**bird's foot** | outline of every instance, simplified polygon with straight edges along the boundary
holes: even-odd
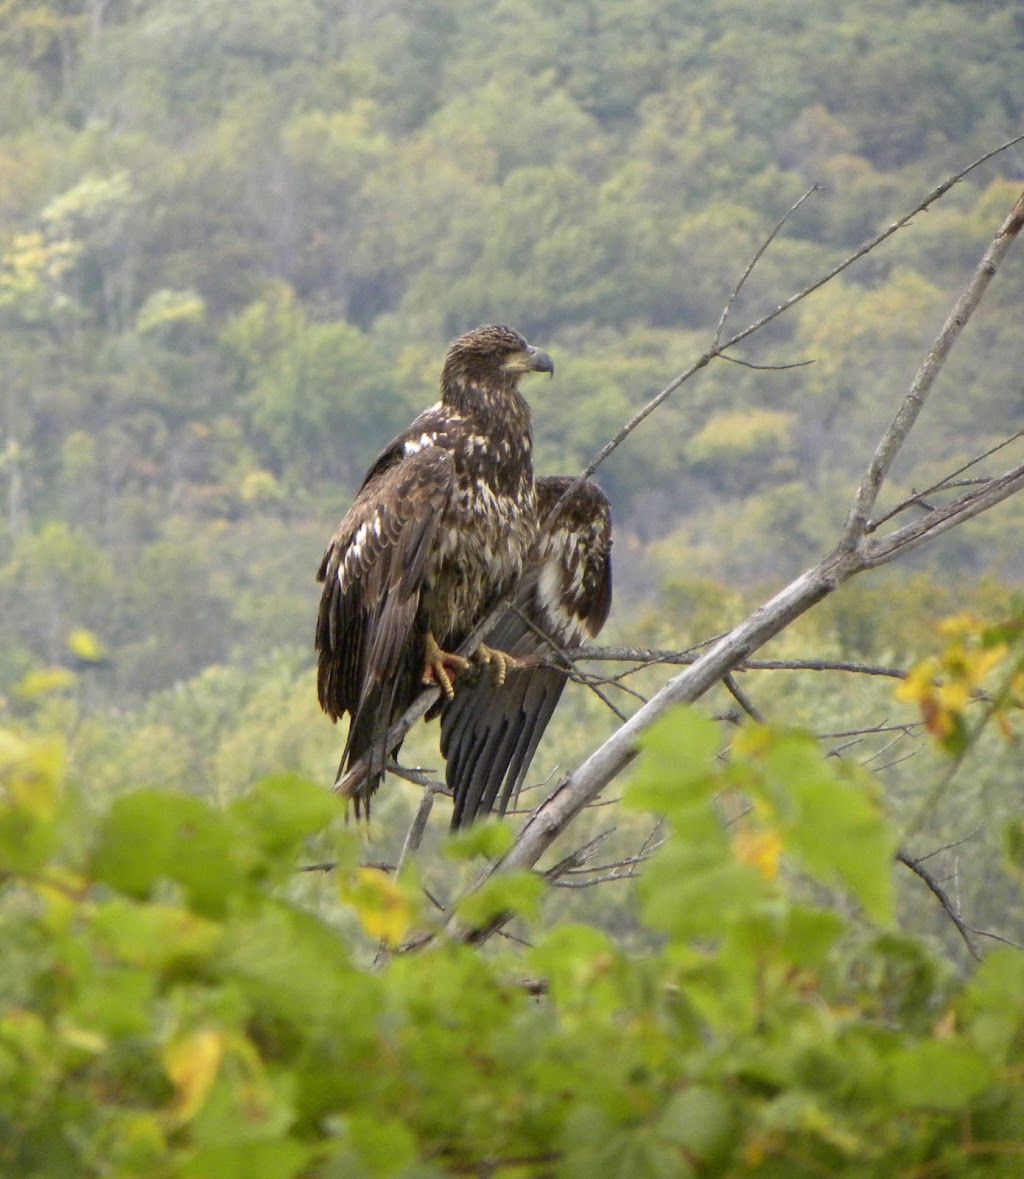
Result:
[[[474,658],[481,666],[490,666],[495,687],[503,687],[509,670],[519,670],[535,665],[537,660],[528,658],[520,658],[501,650],[489,647],[481,642],[474,653]]]
[[[456,654],[442,650],[432,635],[428,633],[425,646],[423,683],[436,683],[441,689],[447,699],[453,699],[455,692],[453,678],[472,665],[470,661]]]

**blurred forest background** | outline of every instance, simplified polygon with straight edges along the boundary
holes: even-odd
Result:
[[[555,381],[531,382],[541,472],[575,472],[642,403],[704,350],[736,278],[778,218],[811,183],[822,185],[763,259],[734,311],[737,327],[799,289],[957,169],[1021,129],[1024,16],[1003,0],[853,0],[843,5],[682,0],[256,0],[244,5],[192,0],[3,0],[0,18],[0,691],[9,718],[69,735],[72,773],[98,800],[143,784],[232,798],[260,775],[287,766],[327,782],[343,738],[316,710],[312,671],[313,576],[324,545],[380,444],[434,398],[445,342],[479,321],[509,321],[556,357]],[[1014,149],[977,171],[912,226],[742,348],[759,366],[814,360],[808,367],[767,372],[720,362],[685,386],[598,473],[616,510],[616,600],[609,640],[681,648],[737,620],[758,595],[790,579],[831,540],[874,443],[977,259],[1022,187],[1024,150]],[[934,619],[968,606],[996,616],[1024,572],[1024,503],[1012,502],[896,569],[848,588],[782,640],[786,652],[908,662],[932,648]],[[894,500],[1024,426],[1024,263],[1014,255],[964,338],[890,491]],[[771,717],[836,730],[912,714],[892,699],[891,683],[787,678],[764,685],[786,708]],[[935,839],[967,834],[1019,777],[1019,754],[999,746]],[[584,753],[615,721],[577,689],[550,737],[547,767]],[[924,760],[892,770],[894,784],[925,789]],[[384,829],[413,795],[394,785],[380,809]],[[422,759],[436,765],[436,734],[426,734]]]

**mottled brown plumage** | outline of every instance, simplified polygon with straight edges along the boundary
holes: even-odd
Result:
[[[558,653],[598,634],[611,608],[611,522],[609,501],[597,485],[589,481],[577,485],[571,477],[547,477],[536,480],[537,518],[541,526],[512,605],[488,636],[487,642],[523,660],[558,662]],[[495,809],[502,816],[520,788],[540,740],[567,682],[567,670],[547,666],[513,670],[501,688],[486,674],[460,682],[454,698],[443,702],[441,713],[441,750],[446,759],[446,780],[454,795],[453,829]]]
[[[448,350],[442,372],[440,401],[422,414],[380,453],[326,550],[317,576],[323,587],[316,631],[319,701],[334,721],[348,713],[350,726],[338,775],[368,754],[370,771],[355,793],[357,810],[365,807],[384,774],[387,757],[398,751],[387,747],[386,732],[420,692],[429,635],[444,652],[454,652],[493,605],[512,589],[521,575],[537,531],[530,408],[516,387],[525,372],[553,372],[552,359],[507,326],[485,325],[457,339]]]

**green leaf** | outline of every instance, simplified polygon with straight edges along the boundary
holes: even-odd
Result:
[[[288,1138],[282,1139],[247,1141],[210,1147],[189,1153],[183,1158],[179,1173],[183,1179],[278,1179],[291,1179],[301,1171],[316,1153],[316,1146]]]
[[[140,903],[121,898],[116,898],[96,908],[92,924],[99,939],[105,948],[123,962],[162,970],[170,965],[206,959],[219,946],[223,929],[217,924],[180,907],[148,903]]]
[[[657,811],[674,817],[678,807],[692,804],[694,796],[707,797],[717,788],[716,761],[722,742],[717,724],[693,709],[684,707],[672,711],[654,724],[644,735],[641,742],[642,751],[636,772],[625,793],[626,805]]]
[[[387,1176],[398,1175],[415,1161],[417,1154],[416,1142],[408,1128],[399,1120],[374,1114],[357,1114],[346,1119],[348,1131],[353,1144],[374,1175]]]
[[[736,768],[741,775],[746,764],[749,779],[740,784],[755,794],[762,794],[778,817],[785,850],[797,854],[806,869],[826,884],[840,881],[848,887],[871,918],[887,924],[893,917],[892,858],[898,845],[868,775],[838,765],[823,754],[813,736],[800,732],[761,727],[744,736]]]
[[[224,912],[228,899],[245,880],[244,861],[246,850],[238,828],[209,805],[197,799],[167,791],[140,790],[116,800],[101,828],[92,866],[97,879],[134,897],[146,897],[159,879],[166,878],[182,884],[195,908],[216,916]]]
[[[890,1062],[890,1083],[893,1100],[904,1106],[920,1107],[953,1112],[963,1110],[996,1079],[996,1070],[992,1061],[967,1044],[953,1042],[925,1041],[911,1046],[895,1054]]]
[[[182,818],[182,796],[154,790],[139,790],[116,800],[111,807],[99,831],[92,865],[95,878],[128,895],[141,898],[147,896],[156,882],[164,875],[172,853],[178,828]]]
[[[497,873],[458,903],[457,912],[461,920],[476,928],[484,928],[504,913],[530,917],[536,916],[545,887],[543,878],[529,871],[524,870],[508,873]]]
[[[565,1134],[566,1146],[563,1173],[571,1179],[688,1179],[695,1171],[678,1147],[664,1140],[650,1127],[625,1128],[618,1126],[601,1110],[585,1105],[576,1109],[568,1118]]]
[[[733,1103],[725,1094],[709,1088],[693,1087],[676,1094],[668,1103],[659,1121],[658,1128],[660,1136],[684,1149],[688,1157],[704,1163],[724,1156],[736,1141],[738,1121]]]
[[[469,860],[479,856],[494,861],[500,859],[511,847],[515,840],[515,834],[510,824],[496,819],[493,819],[473,824],[467,829],[451,836],[445,846],[445,853],[453,860]]]
[[[228,922],[220,956],[221,969],[241,982],[254,1003],[299,1026],[319,1026],[325,1021],[343,1020],[356,1026],[360,1020],[372,1021],[376,979],[352,971],[345,943],[327,923],[282,902],[269,899],[255,911]]]
[[[997,1062],[1020,1062],[1024,1054],[1024,955],[1015,949],[1000,946],[989,953],[966,989],[961,1005],[967,1022],[966,1031],[972,1043]]]
[[[551,997],[561,1012],[584,1010],[589,1016],[607,1017],[623,1006],[622,983],[625,966],[619,949],[606,934],[589,926],[564,924],[547,931],[528,957],[532,967],[548,979]]]
[[[678,937],[713,936],[722,932],[723,926],[747,915],[765,895],[765,882],[756,869],[741,863],[723,861],[700,864],[692,857],[677,853],[676,848],[666,848],[650,867],[644,879],[645,917],[654,925]]]
[[[80,988],[72,1009],[75,1021],[111,1035],[143,1034],[149,1029],[151,1014],[149,1005],[156,990],[158,978],[148,962],[145,967],[132,968],[119,963],[112,968],[102,970]]]
[[[335,819],[344,814],[344,805],[333,793],[296,775],[280,774],[263,779],[244,796],[232,804],[227,813],[242,826],[249,848],[258,853],[258,860],[264,868],[280,871],[290,871],[307,838],[319,832]]]

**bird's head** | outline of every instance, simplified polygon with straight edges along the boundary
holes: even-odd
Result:
[[[507,326],[489,324],[473,329],[452,342],[446,355],[442,375],[442,390],[447,394],[472,388],[487,390],[501,388],[514,389],[523,375],[532,372],[554,373],[554,364],[548,353],[530,345],[520,333]]]

